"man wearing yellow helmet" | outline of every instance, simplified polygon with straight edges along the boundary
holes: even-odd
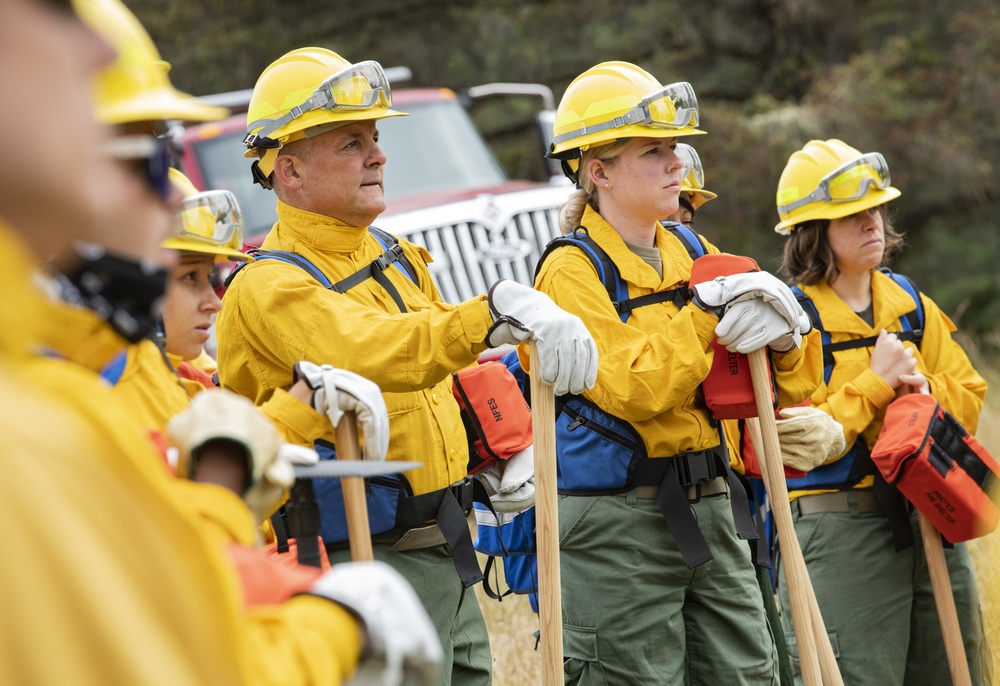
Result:
[[[679,138],[700,135],[698,102],[690,83],[662,84],[644,69],[626,62],[605,62],[588,69],[569,85],[556,111],[550,157],[558,159],[577,189],[559,212],[564,239],[541,260],[534,286],[583,319],[597,340],[600,362],[596,386],[578,398],[567,398],[555,431],[560,480],[560,533],[566,684],[629,683],[777,684],[775,648],[764,614],[761,593],[745,539],[756,538],[743,488],[731,471],[738,463],[708,410],[701,387],[713,359],[711,344],[715,338],[735,353],[769,347],[780,403],[799,402],[815,388],[819,371],[815,345],[802,335],[808,328],[787,286],[760,271],[717,279],[732,286],[728,297],[710,293],[716,286],[693,285],[694,299],[686,295],[695,255],[719,251],[685,227],[659,221],[675,213],[684,180],[693,172],[694,162],[681,156]],[[615,268],[628,292],[615,302],[590,257],[599,249],[604,270]]]
[[[924,555],[915,513],[874,467],[869,453],[881,429],[887,405],[896,397],[911,392],[930,393],[970,431],[975,432],[987,386],[952,335],[956,328],[949,318],[905,276],[881,269],[902,241],[889,219],[886,203],[902,195],[891,183],[888,164],[879,152],[864,153],[840,140],[811,141],[791,155],[779,179],[776,197],[779,234],[787,236],[780,271],[799,287],[799,296],[824,338],[824,381],[812,396],[812,405],[836,419],[843,427],[845,451],[823,464],[803,465],[807,475],[787,481],[795,525],[824,619],[839,648],[838,659],[845,681],[852,684],[948,683],[950,677]],[[965,542],[945,551],[973,684],[991,684],[992,665],[984,634],[977,587]],[[781,605],[790,606],[782,574],[778,581]]]
[[[378,62],[351,62],[324,48],[303,48],[284,55],[267,67],[257,81],[249,107],[246,144],[256,182],[276,193],[278,220],[256,262],[240,270],[228,288],[218,321],[219,375],[223,386],[261,403],[294,381],[293,366],[298,358],[320,359],[370,378],[382,388],[391,419],[389,460],[421,460],[425,465],[386,485],[370,483],[369,512],[376,558],[387,560],[411,580],[433,618],[446,653],[441,684],[489,684],[492,676],[487,634],[477,600],[469,587],[482,579],[465,518],[471,508],[473,484],[467,473],[470,449],[457,402],[453,397],[451,374],[474,363],[485,348],[537,338],[542,378],[563,391],[580,392],[592,383],[596,362],[594,343],[579,319],[557,310],[548,298],[514,282],[501,280],[486,294],[455,306],[443,302],[425,265],[431,258],[424,249],[369,227],[383,210],[382,172],[387,160],[378,146],[377,121],[403,114],[392,109],[391,88]],[[318,493],[331,562],[348,558],[346,527],[339,484]],[[332,432],[316,448],[331,458]]]
[[[209,537],[179,482],[169,477],[147,438],[94,372],[126,343],[143,335],[154,318],[149,306],[162,292],[163,277],[147,266],[175,225],[160,146],[148,136],[153,118],[201,118],[183,97],[166,92],[153,108],[135,107],[133,117],[118,119],[114,138],[92,121],[86,87],[95,76],[99,84],[122,67],[141,67],[142,50],[129,40],[148,37],[125,7],[109,0],[79,1],[78,10],[114,43],[122,62],[110,62],[115,53],[80,22],[67,3],[11,0],[0,5],[0,79],[8,96],[39,107],[40,116],[25,118],[6,107],[0,119],[23,134],[11,146],[29,141],[22,163],[2,175],[3,186],[18,193],[0,198],[0,216],[14,225],[0,228],[8,262],[2,275],[4,300],[0,313],[0,403],[5,434],[3,502],[25,515],[9,540],[19,552],[0,563],[0,592],[6,620],[19,629],[6,636],[0,651],[0,679],[3,683],[160,684],[279,683],[339,683],[353,672],[365,641],[373,659],[391,658],[393,674],[406,657],[391,618],[372,613],[364,600],[371,592],[407,608],[418,603],[407,586],[387,569],[372,568],[324,576],[303,595],[261,611],[245,605],[240,579],[218,540]],[[46,303],[32,286],[43,278],[31,272],[47,257],[64,300]],[[90,174],[80,174],[76,157],[65,155],[67,149],[93,157]],[[155,92],[110,89],[108,98],[140,99]],[[54,153],[63,131],[81,138]],[[90,178],[99,172],[103,187],[97,195]],[[41,343],[51,347],[46,357],[36,355]],[[120,35],[113,30],[123,24],[135,29]],[[204,445],[206,456],[219,449]],[[47,112],[62,113],[52,122]]]

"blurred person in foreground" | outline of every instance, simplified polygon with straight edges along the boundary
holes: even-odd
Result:
[[[163,274],[152,263],[175,221],[159,145],[148,136],[149,109],[115,121],[113,130],[94,123],[89,86],[124,85],[114,70],[155,69],[144,90],[118,101],[195,114],[198,107],[168,86],[165,62],[142,59],[127,41],[112,40],[119,55],[84,24],[67,2],[11,0],[0,5],[0,85],[13,101],[32,103],[31,117],[5,107],[0,122],[14,132],[6,148],[19,163],[1,171],[0,237],[8,263],[1,274],[3,297],[0,312],[0,413],[5,439],[0,499],[19,516],[7,539],[16,553],[0,562],[0,600],[5,620],[0,652],[0,682],[42,684],[302,684],[343,682],[364,657],[366,665],[398,673],[411,656],[433,675],[434,652],[417,638],[422,611],[405,583],[383,568],[324,576],[281,605],[247,606],[236,568],[220,545],[206,536],[194,512],[139,427],[117,403],[94,370],[129,341],[148,332],[153,302],[162,294]],[[133,35],[148,35],[117,3],[80,2],[75,9],[111,35],[120,19]],[[39,349],[59,326],[77,337],[72,350]],[[368,600],[374,594],[398,609],[392,618],[380,617]],[[401,616],[417,624],[404,638]]]

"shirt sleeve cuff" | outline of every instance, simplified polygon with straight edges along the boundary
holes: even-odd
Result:
[[[485,342],[490,328],[493,324],[493,318],[490,312],[487,296],[483,295],[461,303],[457,306],[460,314],[461,320],[467,336],[472,345],[473,352],[481,352],[488,347]]]
[[[294,397],[281,388],[275,390],[272,396],[260,409],[274,422],[281,432],[285,441],[301,445],[311,445],[330,430],[329,419],[309,405]]]
[[[870,369],[867,369],[855,379],[854,384],[857,388],[859,392],[867,398],[877,407],[882,408],[888,405],[895,397],[895,390],[883,379],[877,374]]]

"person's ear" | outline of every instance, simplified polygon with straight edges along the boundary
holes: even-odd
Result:
[[[289,154],[279,154],[274,163],[274,180],[288,190],[298,190],[302,188],[304,167],[303,160],[295,155]]]
[[[603,161],[596,159],[591,159],[588,163],[587,168],[587,172],[590,176],[595,187],[600,188],[608,188],[610,184],[610,180],[607,175],[607,168]]]

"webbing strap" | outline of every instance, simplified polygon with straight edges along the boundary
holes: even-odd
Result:
[[[402,314],[408,311],[397,289],[383,272],[402,257],[403,253],[401,246],[397,244],[389,248],[369,264],[347,277],[328,287],[332,291],[342,294],[371,277],[383,288],[388,292]]]
[[[402,314],[408,311],[397,289],[384,273],[394,263],[412,283],[419,285],[419,281],[415,271],[395,237],[377,227],[369,226],[369,232],[383,248],[383,253],[369,264],[336,283],[332,283],[315,265],[302,255],[287,251],[258,249],[249,252],[258,260],[275,260],[300,267],[327,289],[342,294],[368,279],[373,278],[390,296]],[[225,287],[229,286],[239,272],[250,263],[244,263],[235,269],[225,281]]]
[[[460,484],[428,493],[402,499],[397,510],[397,526],[413,528],[433,519],[449,546],[456,569],[465,588],[471,587],[484,579],[474,549],[465,513],[471,507],[473,501],[489,502],[488,495],[479,480],[468,477]]]
[[[671,302],[681,309],[690,299],[690,290],[686,287],[680,287],[664,291],[661,291],[613,303],[617,313],[621,316],[627,317],[630,313],[634,309],[662,302]]]
[[[933,424],[931,434],[932,439],[931,450],[941,452],[946,460],[942,476],[945,476],[952,463],[956,464],[964,470],[968,475],[984,492],[991,493],[996,484],[997,476],[973,449],[962,439],[969,433],[951,414],[941,412]]]
[[[719,476],[725,476],[730,488],[730,503],[738,536],[744,540],[755,540],[760,536],[750,514],[747,496],[743,486],[729,467],[728,459],[724,446],[709,450],[682,454],[669,458],[648,458],[639,460],[633,475],[632,486],[654,485],[659,487],[656,502],[688,568],[692,569],[714,558],[695,518],[683,487],[713,480]]]

